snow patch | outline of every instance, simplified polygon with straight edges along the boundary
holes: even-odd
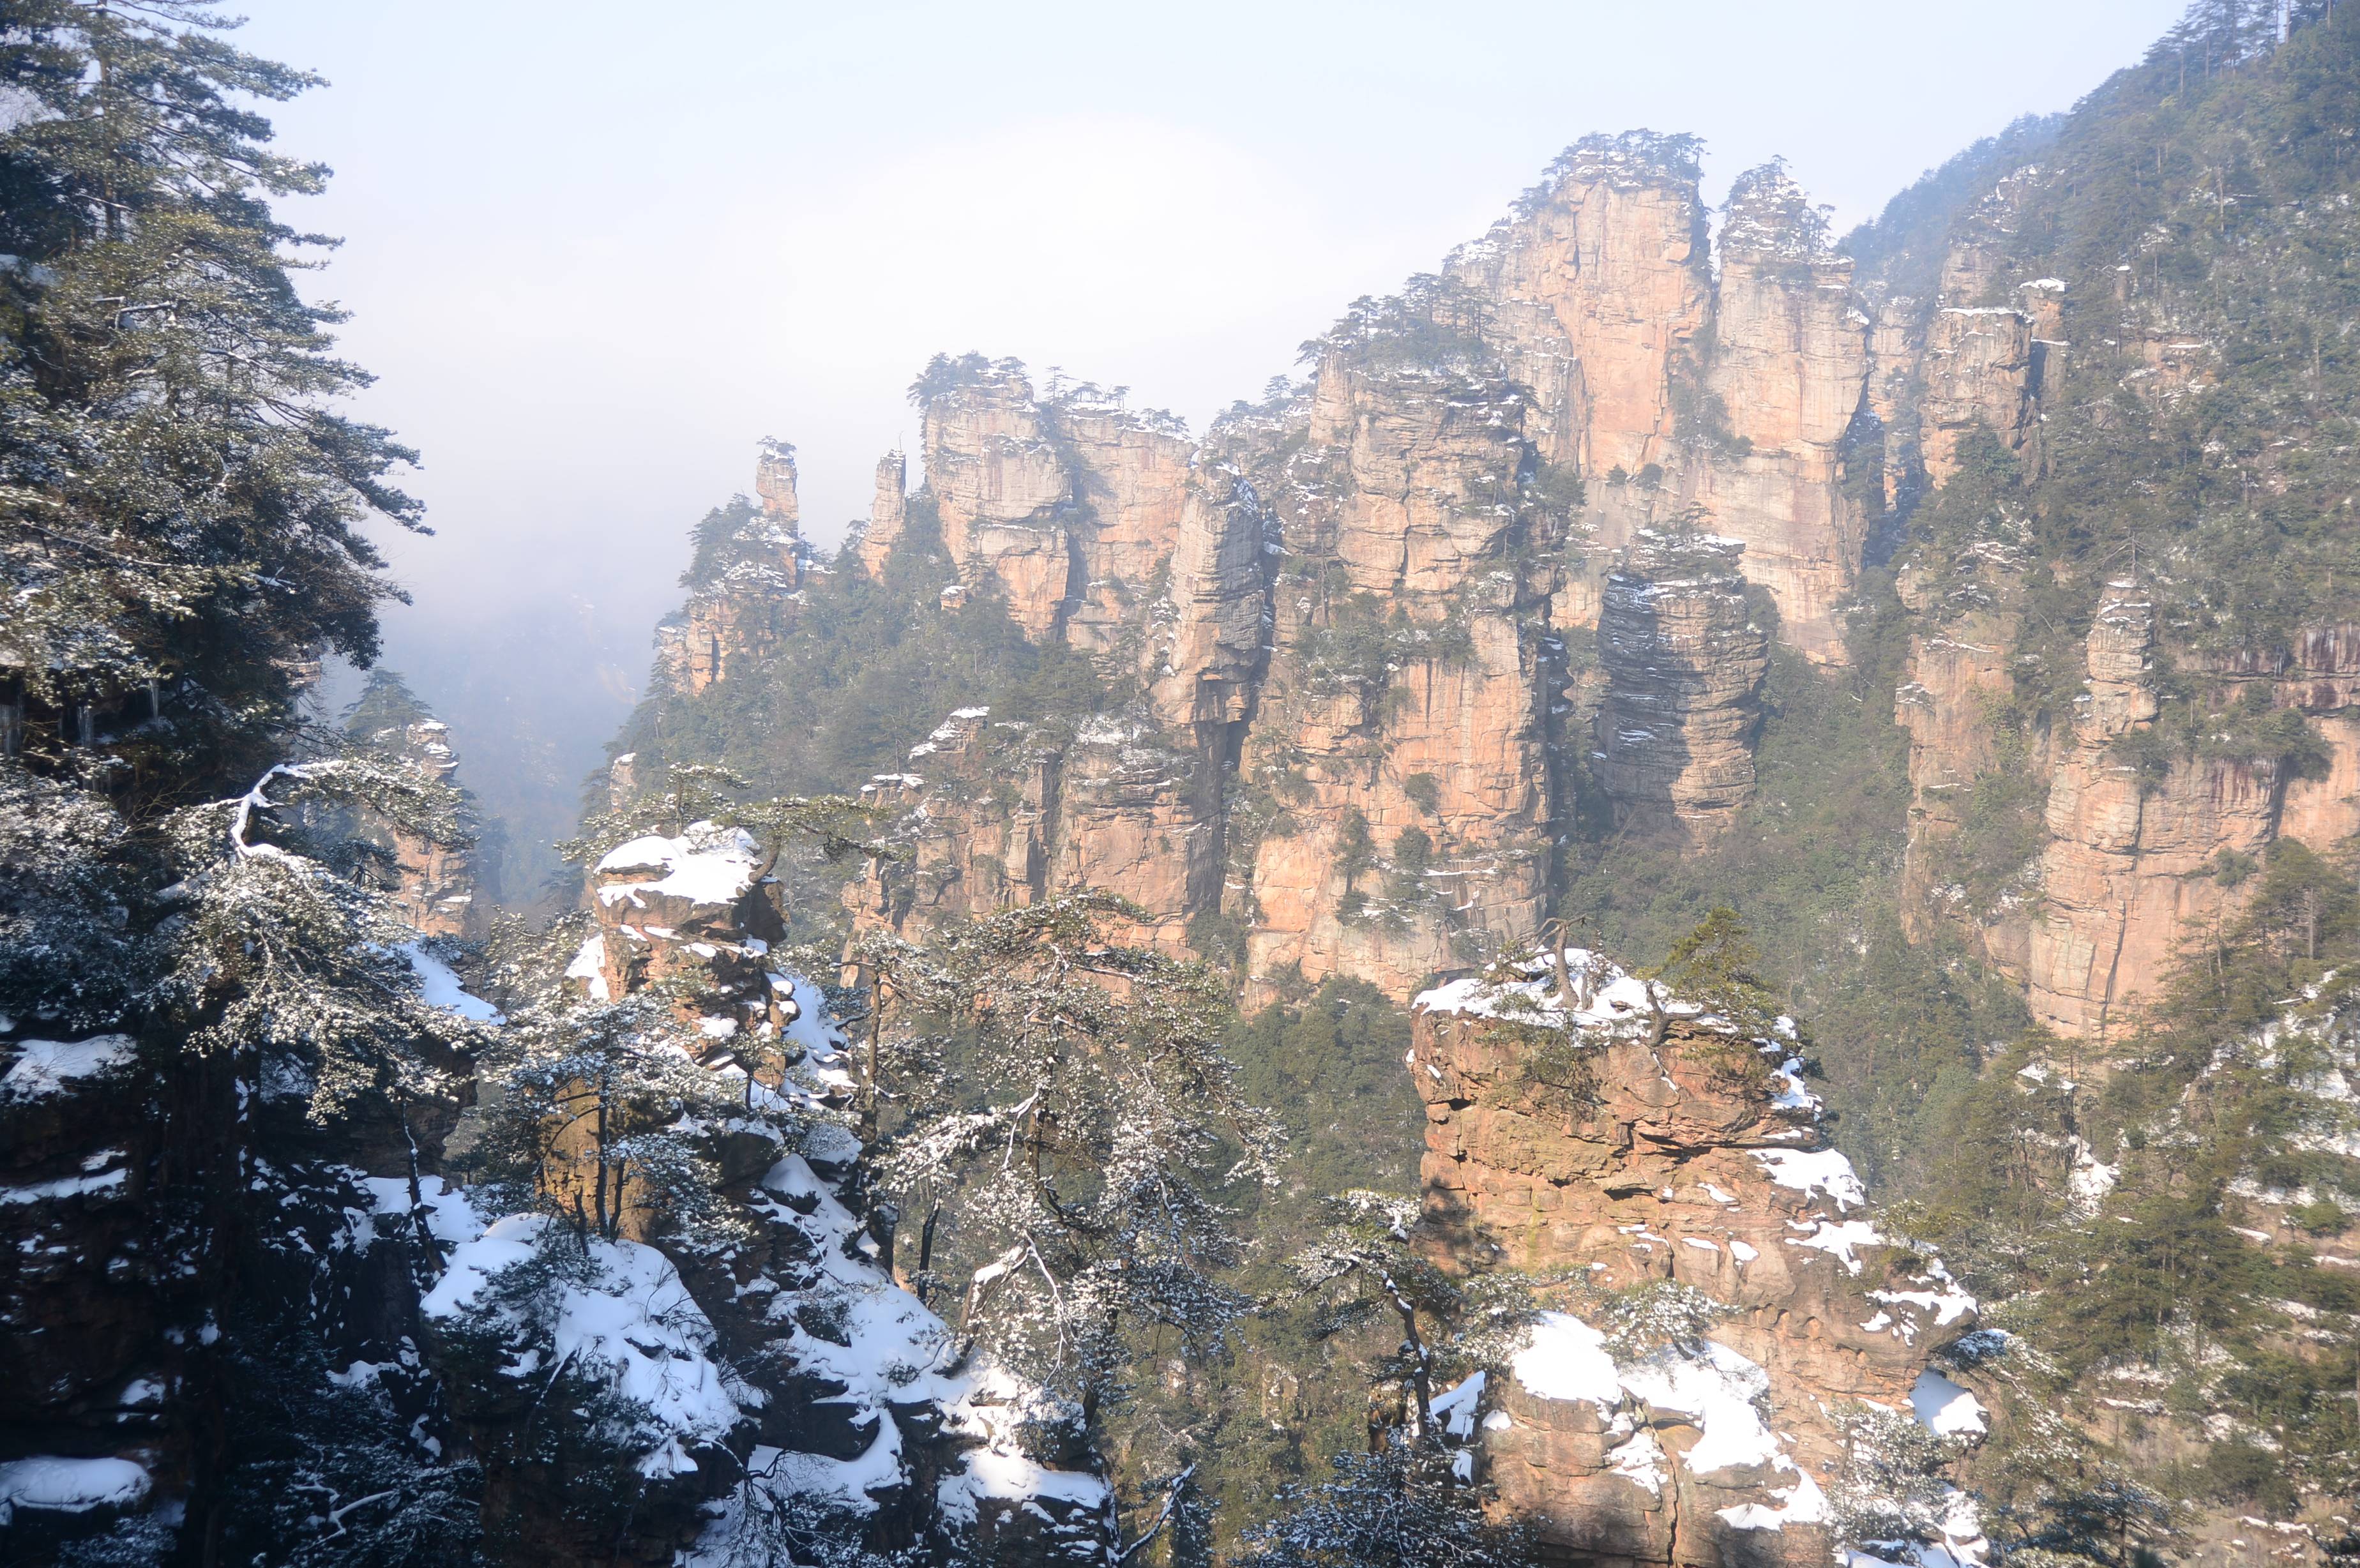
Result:
[[[610,907],[628,898],[636,906],[643,907],[642,894],[651,893],[682,898],[696,906],[733,905],[760,877],[765,863],[758,842],[743,829],[724,829],[709,822],[700,822],[676,839],[650,834],[617,846],[596,865],[597,875],[630,878],[598,888],[600,903]]]
[[[1807,1193],[1823,1192],[1837,1204],[1840,1213],[1867,1205],[1865,1188],[1848,1158],[1835,1149],[1811,1151],[1783,1149],[1754,1149],[1754,1154],[1774,1183]]]
[[[422,997],[429,1005],[455,1013],[472,1021],[498,1025],[505,1022],[504,1017],[489,1003],[466,992],[455,972],[426,950],[421,942],[405,942],[399,949],[421,980]]]
[[[70,1042],[29,1039],[19,1043],[17,1057],[0,1079],[0,1099],[30,1100],[65,1093],[76,1081],[112,1073],[131,1063],[137,1045],[129,1035],[109,1034]]]
[[[77,1513],[103,1507],[126,1508],[142,1500],[151,1488],[147,1468],[128,1459],[39,1456],[0,1463],[0,1526],[10,1524],[16,1508]]]
[[[1986,1410],[1971,1391],[1930,1367],[1921,1373],[1911,1391],[1911,1406],[1919,1423],[1939,1435],[1982,1435],[1987,1431]]]

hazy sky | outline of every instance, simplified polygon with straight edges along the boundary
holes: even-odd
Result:
[[[1774,154],[1849,227],[1924,169],[2023,113],[2065,108],[2169,25],[2183,0],[1983,0],[1972,8],[1888,0],[1561,0],[1556,4],[931,4],[464,0],[251,0],[245,46],[322,72],[333,85],[278,112],[283,146],[334,167],[333,191],[289,215],[348,242],[316,286],[356,312],[344,346],[381,377],[365,409],[424,452],[415,482],[441,537],[397,551],[421,606],[391,626],[395,654],[431,620],[489,615],[503,597],[538,592],[587,595],[637,634],[676,598],[684,528],[711,504],[748,486],[755,439],[774,434],[800,446],[807,531],[828,542],[865,509],[875,457],[916,430],[902,390],[933,351],[978,349],[1114,385],[1194,422],[1292,367],[1295,349],[1360,294],[1386,291],[1483,228],[1563,146],[1587,131],[1644,126],[1705,136],[1709,191]]]

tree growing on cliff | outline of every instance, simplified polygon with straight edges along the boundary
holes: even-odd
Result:
[[[573,1226],[578,1236],[608,1240],[663,1232],[698,1247],[724,1247],[746,1235],[746,1220],[722,1195],[717,1144],[730,1131],[781,1142],[783,1132],[745,1114],[739,1078],[706,1071],[691,1055],[700,1038],[672,1017],[668,999],[653,988],[611,1004],[588,1003],[562,995],[511,1019],[485,1062],[486,1074],[499,1085],[498,1096],[477,1118],[476,1159],[512,1205],[541,1210]]]
[[[1452,1456],[1432,1444],[1413,1444],[1397,1439],[1380,1444],[1373,1453],[1335,1455],[1336,1478],[1309,1487],[1290,1487],[1282,1493],[1279,1516],[1248,1536],[1247,1568],[1514,1568],[1532,1560],[1524,1530],[1486,1515],[1482,1488],[1467,1484],[1454,1473]]]
[[[1464,1293],[1455,1281],[1412,1247],[1419,1201],[1415,1197],[1357,1190],[1327,1199],[1330,1223],[1324,1234],[1288,1261],[1295,1283],[1273,1305],[1313,1304],[1317,1315],[1314,1332],[1322,1340],[1387,1312],[1400,1323],[1402,1337],[1395,1353],[1373,1371],[1382,1381],[1399,1386],[1409,1441],[1421,1443],[1434,1437],[1433,1405],[1437,1367],[1433,1337],[1463,1302]]]
[[[1732,1030],[1721,1046],[1699,1053],[1717,1074],[1734,1083],[1760,1086],[1769,1083],[1769,1067],[1754,1042],[1776,1035],[1777,1013],[1770,990],[1756,971],[1761,956],[1734,910],[1724,905],[1710,909],[1696,927],[1674,943],[1664,963],[1644,975],[1658,1044],[1667,1025],[1664,994],[1700,1005]]]
[[[1091,891],[998,914],[944,932],[932,955],[934,967],[902,1005],[913,1018],[945,1020],[959,1035],[954,1063],[926,1099],[899,1104],[876,1160],[880,1187],[895,1195],[924,1190],[956,1194],[952,1218],[968,1267],[959,1316],[964,1328],[1077,1399],[1089,1424],[1120,1396],[1141,1344],[1160,1332],[1203,1353],[1218,1345],[1249,1303],[1218,1277],[1240,1254],[1233,1217],[1215,1194],[1229,1181],[1273,1180],[1283,1136],[1273,1119],[1239,1093],[1218,1032],[1229,1017],[1222,980],[1211,970],[1129,942],[1142,912],[1114,896]]]

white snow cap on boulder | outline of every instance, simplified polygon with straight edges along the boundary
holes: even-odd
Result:
[[[764,873],[765,860],[759,844],[747,831],[700,821],[677,838],[648,834],[618,845],[597,863],[595,875],[608,881],[597,890],[601,903],[611,906],[629,898],[636,905],[643,900],[635,896],[648,893],[682,898],[693,904],[726,906],[736,902]]]

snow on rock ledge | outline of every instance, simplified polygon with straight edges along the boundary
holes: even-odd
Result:
[[[1547,959],[1437,988],[1418,999],[1409,1068],[1427,1110],[1425,1230],[1432,1246],[1463,1262],[1487,1261],[1590,1282],[1572,1310],[1546,1314],[1487,1399],[1480,1443],[1504,1506],[1529,1519],[1545,1546],[1641,1562],[1827,1562],[1827,1500],[1845,1454],[1834,1412],[1858,1400],[1919,1418],[1946,1435],[1979,1436],[1983,1410],[1969,1390],[1928,1370],[1928,1356],[1975,1327],[1975,1304],[1931,1254],[1885,1236],[1864,1213],[1870,1195],[1847,1159],[1828,1145],[1788,1019],[1749,1040],[1706,1007],[1660,995],[1599,955],[1568,953],[1572,986],[1561,990]],[[1667,1281],[1719,1305],[1700,1342],[1626,1355],[1580,1314],[1633,1289]]]

